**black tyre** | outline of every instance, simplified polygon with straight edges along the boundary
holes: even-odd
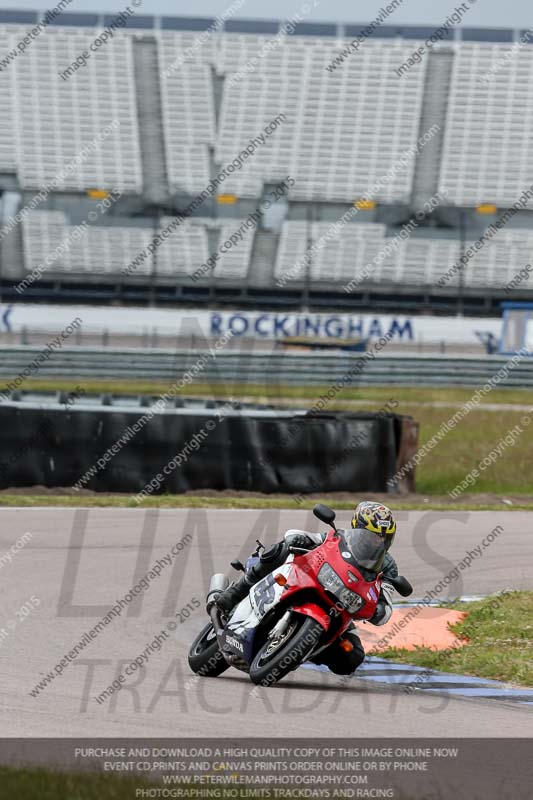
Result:
[[[265,686],[271,686],[275,684],[305,661],[315,647],[323,631],[322,626],[312,618],[294,613],[285,631],[281,637],[267,640],[255,656],[250,668],[250,677],[253,683]]]
[[[215,632],[212,624],[210,622],[200,633],[193,642],[189,651],[188,660],[189,665],[192,671],[198,675],[205,677],[217,677],[229,668],[229,666],[220,652]]]

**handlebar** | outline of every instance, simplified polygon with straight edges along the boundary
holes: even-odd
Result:
[[[413,588],[409,581],[404,577],[402,576],[398,576],[393,578],[391,577],[384,578],[384,582],[389,583],[402,597],[406,597],[410,596],[413,592]]]

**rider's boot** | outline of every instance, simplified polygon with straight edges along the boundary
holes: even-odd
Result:
[[[248,571],[242,578],[219,595],[216,601],[218,606],[224,611],[229,612],[241,601],[248,595],[251,587],[257,583],[277,567],[282,565],[285,561],[288,554],[288,550],[284,542],[280,542],[263,552],[258,563]]]
[[[247,596],[251,587],[260,580],[260,577],[252,581],[251,571],[219,595],[216,600],[217,605],[224,611],[229,612],[242,600]]]

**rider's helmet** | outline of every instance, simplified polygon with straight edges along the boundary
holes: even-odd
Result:
[[[358,504],[351,521],[351,530],[347,531],[345,535],[347,544],[356,562],[364,568],[374,572],[380,572],[385,555],[390,548],[394,540],[396,531],[396,524],[393,514],[389,508],[377,502],[365,501]]]

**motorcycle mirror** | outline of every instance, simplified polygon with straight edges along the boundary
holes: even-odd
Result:
[[[323,522],[332,526],[335,531],[337,530],[334,521],[336,517],[336,513],[332,509],[327,506],[323,504],[316,504],[313,509],[313,513],[317,518]]]
[[[410,596],[413,592],[413,588],[409,581],[403,576],[399,576],[394,578],[386,578],[387,582],[391,584],[402,597],[406,597]]]

